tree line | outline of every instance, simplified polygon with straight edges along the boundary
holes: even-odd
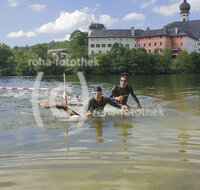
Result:
[[[200,53],[194,52],[189,55],[186,51],[182,51],[177,60],[172,60],[172,53],[169,48],[165,48],[162,54],[159,54],[157,50],[153,53],[149,53],[144,49],[141,48],[137,49],[131,49],[127,47],[122,47],[116,43],[113,45],[111,51],[107,54],[98,54],[93,56],[98,62],[98,66],[92,67],[88,65],[60,65],[52,64],[48,65],[42,64],[30,64],[30,60],[42,60],[42,63],[48,62],[55,63],[55,58],[51,54],[47,54],[48,49],[66,48],[69,55],[66,59],[69,61],[74,59],[83,58],[89,61],[87,50],[88,44],[88,33],[77,30],[71,34],[69,41],[59,42],[54,42],[43,44],[38,44],[34,46],[18,47],[11,48],[4,44],[0,44],[0,76],[13,76],[11,75],[23,76],[36,75],[40,71],[44,72],[47,75],[61,75],[64,71],[68,74],[73,74],[78,71],[82,71],[86,74],[159,74],[182,73],[200,73]],[[64,58],[58,53],[56,58],[60,61]]]
[[[123,74],[121,73],[128,74],[163,74],[196,73],[200,73],[200,53],[194,52],[190,54],[186,51],[180,52],[178,59],[174,60],[172,58],[172,50],[169,48],[165,48],[162,54],[159,54],[157,50],[153,53],[147,53],[146,49],[141,48],[137,49],[130,49],[126,47],[122,47],[117,43],[113,45],[111,51],[107,54],[99,54],[95,56],[99,61],[100,67],[95,70],[99,74],[111,73],[114,74]]]

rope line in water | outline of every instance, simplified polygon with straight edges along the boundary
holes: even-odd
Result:
[[[44,91],[42,90],[46,91],[44,90],[50,91],[54,91],[52,90],[59,91],[64,89],[56,88],[23,88],[9,87],[0,87],[0,89],[5,90],[39,90]]]

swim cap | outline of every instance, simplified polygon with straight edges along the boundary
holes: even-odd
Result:
[[[94,88],[94,92],[98,91],[96,92],[102,92],[101,86],[100,88],[99,86]]]

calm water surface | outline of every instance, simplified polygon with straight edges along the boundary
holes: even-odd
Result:
[[[200,75],[159,75],[157,76],[130,76],[129,82],[133,87],[142,105],[145,110],[162,110],[164,114],[157,117],[148,115],[120,115],[120,110],[107,106],[104,112],[113,116],[109,117],[105,115],[101,117],[87,118],[83,116],[79,119],[71,119],[66,112],[54,109],[50,110],[39,109],[39,113],[43,123],[42,128],[36,124],[32,104],[37,105],[43,102],[50,103],[63,103],[62,92],[58,90],[57,94],[50,92],[39,92],[39,98],[33,100],[31,91],[10,91],[0,90],[0,189],[12,190],[31,189],[37,190],[52,189],[92,190],[96,189],[115,190],[123,189],[150,190],[200,190],[200,79]],[[113,86],[119,83],[119,76],[86,76],[90,98],[93,87],[99,85],[103,87],[104,96],[109,95]],[[80,82],[76,76],[67,76],[68,102],[86,102],[82,93]],[[33,87],[35,79],[34,77],[0,77],[0,86],[15,87]],[[62,87],[62,77],[43,77],[40,87]],[[132,105],[131,111],[137,111],[135,103],[129,96],[129,105]],[[83,108],[73,107],[78,112],[82,112]]]

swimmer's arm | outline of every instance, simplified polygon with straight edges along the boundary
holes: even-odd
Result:
[[[119,101],[122,100],[118,97],[116,97],[116,88],[118,87],[114,87],[112,90],[110,97],[113,101],[115,100]]]
[[[134,93],[132,89],[131,92],[130,92],[132,97],[138,105],[138,109],[142,109],[142,108],[138,99]]]
[[[87,112],[87,116],[92,116],[93,114],[93,109],[91,105],[91,101],[89,101],[88,106]]]
[[[128,109],[129,108],[125,105],[119,104],[111,99],[109,99],[108,102],[109,104],[115,107],[120,108]]]
[[[53,108],[62,109],[66,111],[67,110],[66,106],[62,105],[58,105],[52,106],[48,104],[41,104],[41,105],[44,109],[48,109]]]

